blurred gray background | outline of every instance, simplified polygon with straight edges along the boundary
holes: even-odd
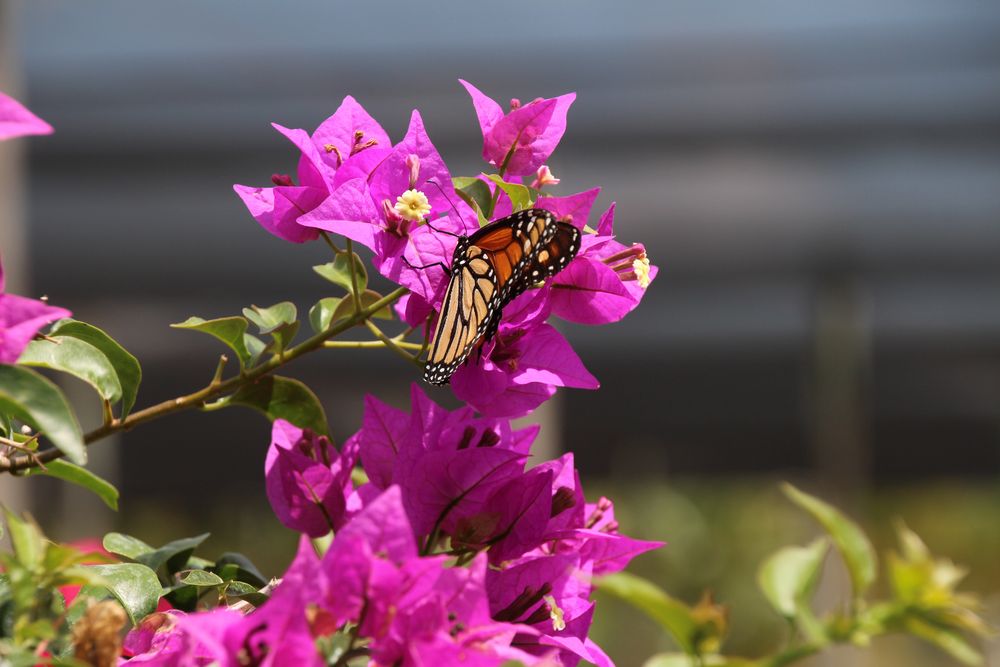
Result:
[[[563,195],[600,184],[599,211],[617,200],[620,239],[644,242],[661,272],[640,308],[622,323],[597,328],[563,327],[588,367],[603,383],[600,392],[563,391],[546,420],[560,447],[574,450],[583,473],[612,489],[623,480],[685,485],[694,499],[791,475],[814,483],[860,512],[872,496],[903,512],[921,502],[1000,519],[996,480],[1000,457],[1000,4],[922,0],[824,3],[772,0],[750,3],[687,1],[620,3],[509,0],[500,4],[291,2],[2,0],[3,73],[31,108],[57,128],[55,136],[27,141],[22,248],[3,257],[28,294],[43,294],[117,336],[145,364],[140,406],[190,391],[209,380],[218,349],[210,339],[166,326],[194,314],[210,318],[290,298],[302,311],[329,291],[308,267],[327,260],[326,246],[287,244],[260,230],[231,190],[232,184],[267,185],[273,172],[295,172],[295,151],[268,123],[313,129],[351,93],[399,140],[415,106],[455,176],[480,171],[481,138],[470,101],[455,79],[466,78],[499,101],[578,92],[565,138],[550,162]],[[119,482],[124,510],[117,518],[57,487],[45,487],[42,508],[71,537],[168,513],[163,525],[182,528],[233,502],[262,506],[261,470],[269,426],[248,414],[223,412],[175,417],[94,448],[95,465]],[[321,395],[338,438],[357,429],[365,390],[402,405],[415,372],[390,354],[333,352],[299,361],[292,371]],[[961,555],[987,564],[978,585],[1000,591],[997,537],[967,543],[953,535]],[[933,515],[925,529],[961,521],[956,515]]]

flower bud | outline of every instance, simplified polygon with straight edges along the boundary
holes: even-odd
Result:
[[[530,186],[535,189],[540,189],[547,185],[555,185],[560,183],[560,179],[554,177],[550,169],[547,165],[541,165],[536,172],[536,177]]]

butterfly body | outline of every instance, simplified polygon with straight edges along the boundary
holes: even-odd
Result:
[[[530,287],[558,272],[574,257],[579,248],[579,231],[571,224],[557,221],[551,212],[539,209],[529,209],[490,223],[468,236],[459,236],[452,258],[451,274],[424,372],[425,381],[438,385],[447,384],[451,376],[478,345],[494,336],[498,328],[503,307]]]

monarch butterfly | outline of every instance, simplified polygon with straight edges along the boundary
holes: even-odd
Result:
[[[573,259],[579,249],[579,231],[569,223],[557,221],[551,212],[540,209],[528,209],[491,223],[469,236],[459,236],[452,258],[451,274],[424,371],[424,381],[438,385],[448,384],[451,376],[481,341],[491,339],[496,333],[504,306],[533,285],[555,274]]]

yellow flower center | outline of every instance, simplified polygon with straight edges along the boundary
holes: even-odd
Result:
[[[650,279],[649,275],[650,269],[650,261],[644,256],[633,261],[632,266],[634,272],[639,286],[645,289],[650,283]]]
[[[413,189],[409,189],[399,196],[394,207],[395,212],[402,217],[409,220],[420,221],[431,211],[431,207],[427,198],[421,191]]]

